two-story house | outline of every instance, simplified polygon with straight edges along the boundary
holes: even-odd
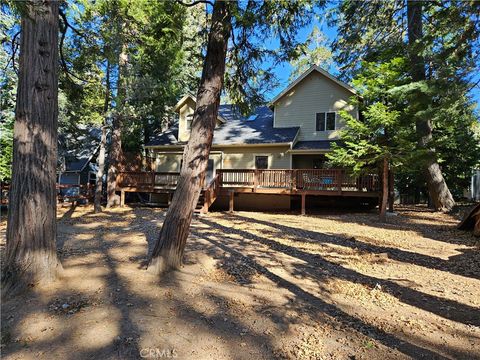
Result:
[[[321,173],[315,170],[324,168],[326,159],[325,155],[331,148],[332,142],[339,140],[339,131],[345,126],[338,112],[344,110],[348,111],[354,116],[358,116],[358,109],[350,104],[350,99],[358,94],[354,89],[317,66],[312,66],[292,83],[266,106],[259,107],[249,116],[242,116],[233,105],[220,105],[208,166],[206,185],[218,174],[222,174],[221,185],[234,190],[236,206],[244,209],[290,208],[292,196],[268,196],[274,194],[279,195],[287,193],[275,189],[287,188],[290,195],[299,195],[303,190],[303,203],[306,195],[325,194],[330,190],[340,191],[345,197],[341,184],[348,181],[330,172]],[[189,138],[192,119],[196,104],[195,96],[187,95],[180,100],[175,108],[179,115],[179,120],[170,128],[156,136],[145,146],[155,158],[156,172],[167,174],[179,172],[182,165],[182,157],[183,149]],[[223,198],[216,201],[219,206],[229,199],[223,192]],[[357,181],[351,190],[360,190]],[[294,169],[305,169],[302,173]],[[248,188],[244,191],[239,190],[243,187]]]

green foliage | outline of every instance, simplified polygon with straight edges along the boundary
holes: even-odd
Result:
[[[18,31],[19,18],[11,11],[11,7],[4,4],[0,13],[0,43],[2,44],[0,48],[0,64],[2,64],[0,71],[0,181],[8,181],[11,176],[12,155],[13,147],[13,131],[15,115],[14,111],[15,107],[17,75],[13,66],[14,62],[18,64],[18,35],[14,36]]]
[[[292,60],[290,63],[293,68],[288,81],[292,81],[306,71],[312,65],[316,65],[327,70],[333,62],[333,55],[327,44],[327,38],[315,24],[312,31],[307,38],[307,43],[303,45],[301,50],[303,54],[299,57]]]
[[[366,107],[376,102],[381,102],[391,111],[398,112],[397,125],[388,132],[391,143],[408,151],[404,151],[409,156],[402,159],[403,166],[396,169],[397,187],[401,190],[425,187],[421,171],[431,149],[435,149],[436,156],[446,180],[454,195],[460,197],[463,189],[468,185],[471,169],[479,165],[480,157],[478,136],[474,135],[479,119],[470,98],[470,91],[476,87],[471,83],[477,74],[480,54],[480,3],[472,1],[444,2],[422,2],[423,14],[423,37],[414,44],[408,44],[406,1],[398,0],[390,2],[378,1],[360,2],[343,0],[330,20],[338,23],[339,36],[334,45],[337,61],[342,65],[345,74],[355,74],[354,84],[363,92]],[[426,150],[416,144],[420,140],[414,130],[418,121],[429,119],[432,125],[432,137]],[[413,51],[425,60],[425,79],[413,82],[412,77],[416,64],[412,64],[409,54]]]
[[[314,2],[309,0],[290,1],[286,0],[279,1],[251,1],[238,3],[233,9],[233,27],[232,44],[228,56],[224,88],[231,101],[239,106],[240,110],[246,114],[258,105],[265,103],[265,94],[278,83],[273,70],[278,63],[289,61],[300,56],[305,45],[297,40],[298,31],[310,23],[315,12]]]

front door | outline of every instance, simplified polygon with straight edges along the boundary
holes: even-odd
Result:
[[[205,182],[207,186],[215,176],[214,162],[214,159],[209,159],[208,162]]]

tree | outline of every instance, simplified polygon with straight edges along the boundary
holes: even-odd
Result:
[[[160,274],[179,267],[182,263],[183,254],[194,210],[203,184],[213,137],[213,133],[224,82],[231,99],[237,103],[240,109],[247,111],[249,107],[254,106],[263,100],[261,90],[265,86],[269,86],[273,77],[269,69],[261,69],[261,65],[267,56],[274,56],[276,61],[287,61],[299,53],[299,46],[295,40],[296,30],[308,23],[311,9],[305,2],[291,2],[287,1],[275,2],[261,2],[249,1],[244,7],[236,2],[216,1],[213,6],[212,16],[205,59],[200,83],[197,93],[197,102],[193,117],[191,136],[184,150],[183,163],[175,192],[161,231],[150,258],[148,268],[153,274]],[[265,47],[264,42],[272,33],[279,37],[279,47],[276,51]],[[229,40],[231,38],[232,48],[227,52]],[[230,66],[226,71],[227,56]]]
[[[436,210],[449,210],[454,206],[455,202],[446,183],[439,165],[437,159],[435,150],[432,146],[432,123],[430,117],[419,114],[425,109],[425,104],[429,100],[422,91],[415,91],[419,97],[416,105],[417,111],[416,122],[417,144],[419,149],[424,150],[424,161],[423,170],[431,199]],[[407,2],[408,55],[410,60],[411,74],[412,81],[418,83],[426,80],[426,66],[421,47],[423,38],[423,6],[421,2],[409,0]]]
[[[361,2],[343,1],[338,8],[339,37],[336,41],[334,48],[337,54],[337,59],[350,74],[359,71],[361,64],[360,60],[379,63],[400,57],[405,59],[409,65],[399,77],[407,81],[395,91],[399,102],[403,101],[402,117],[409,119],[416,131],[415,136],[418,151],[422,156],[417,159],[416,163],[427,185],[431,200],[436,210],[448,210],[453,206],[454,202],[443,176],[439,162],[441,157],[435,146],[436,129],[439,124],[437,115],[449,108],[442,99],[447,94],[450,99],[458,99],[468,95],[472,74],[475,74],[479,56],[478,47],[480,29],[479,14],[479,4],[474,2],[456,2],[452,3],[411,1],[399,0],[387,3],[380,1]]]
[[[14,131],[13,166],[7,227],[6,260],[1,282],[8,288],[48,282],[56,278],[61,268],[56,252],[56,187],[58,92],[58,30],[59,3],[55,1],[30,1],[22,4],[20,61]]]
[[[231,31],[231,13],[233,4],[222,1],[216,1],[213,7],[212,20],[204,65],[199,88],[197,92],[197,104],[193,117],[192,134],[184,151],[183,164],[176,190],[163,225],[159,239],[155,244],[149,264],[149,271],[159,274],[174,268],[178,268],[182,262],[183,253],[195,205],[199,198],[201,187],[204,181],[218,110],[225,72],[225,64],[228,41]]]
[[[289,79],[290,82],[295,79],[307,70],[310,66],[315,65],[328,70],[333,61],[333,55],[327,44],[327,38],[316,25],[315,25],[307,38],[307,42],[302,50],[303,54],[299,57],[291,61],[292,70]]]

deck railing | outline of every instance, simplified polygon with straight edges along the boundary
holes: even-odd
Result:
[[[379,191],[379,180],[377,174],[370,174],[358,176],[353,176],[343,169],[280,169],[270,170],[247,169],[243,170],[239,169],[222,169],[217,171],[220,176],[220,187],[250,187],[253,189],[282,189],[312,191],[353,191],[372,192]]]
[[[117,187],[138,187],[171,188],[175,188],[177,184],[179,173],[177,172],[120,172],[117,177]]]
[[[215,192],[219,188],[252,188],[254,192],[257,189],[284,189],[294,191],[338,191],[374,192],[379,191],[379,180],[377,174],[370,174],[358,176],[353,176],[343,169],[245,169],[216,169],[215,184],[207,184],[207,188],[211,186],[215,187]],[[161,189],[175,189],[180,174],[176,172],[120,172],[117,178],[117,187],[122,188],[127,187]]]

